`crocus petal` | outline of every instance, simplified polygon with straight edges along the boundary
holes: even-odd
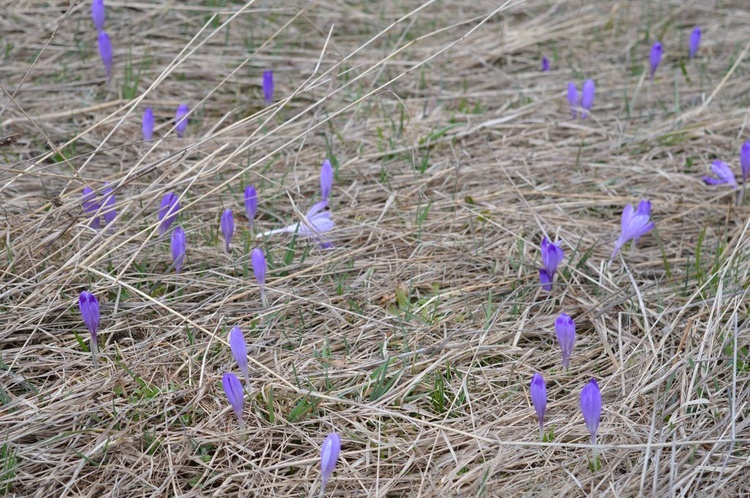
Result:
[[[591,381],[582,389],[580,397],[580,404],[583,417],[589,431],[591,439],[591,444],[596,444],[596,436],[601,417],[602,403],[601,393],[595,379],[591,379]]]
[[[257,212],[258,202],[257,193],[255,188],[252,184],[245,187],[244,196],[244,202],[245,206],[246,214],[249,220],[250,229],[252,227],[254,218]]]
[[[657,40],[653,45],[651,49],[650,56],[650,72],[652,79],[661,61],[662,57],[663,49],[662,44]]]
[[[532,378],[530,389],[530,396],[539,421],[540,432],[543,436],[544,415],[545,416],[547,400],[546,384],[541,374],[535,373]]]
[[[576,339],[575,324],[574,320],[563,312],[555,321],[555,331],[559,346],[560,346],[562,357],[562,367],[568,370]]]
[[[178,197],[173,193],[169,192],[163,197],[158,214],[158,218],[160,222],[159,227],[159,234],[162,235],[167,232],[172,223],[174,222],[177,217],[180,207]]]
[[[225,250],[228,254],[230,251],[230,244],[233,236],[234,230],[234,223],[233,214],[231,209],[226,209],[223,213],[220,220],[220,228],[222,232],[225,242]]]
[[[188,122],[189,107],[185,104],[180,104],[177,109],[175,116],[175,129],[177,136],[181,138],[184,134],[187,128]]]
[[[239,326],[234,326],[229,333],[229,344],[232,355],[246,379],[249,379],[249,367],[248,363],[246,342]]]
[[[323,201],[327,201],[330,193],[332,189],[333,179],[333,169],[330,161],[327,158],[323,163],[321,168],[320,179],[321,195]]]
[[[91,14],[95,27],[97,31],[103,31],[105,23],[105,8],[103,0],[93,0],[91,7]]]
[[[544,72],[549,71],[550,67],[549,61],[547,57],[543,55],[542,60],[542,71]]]
[[[225,373],[222,379],[222,383],[226,396],[238,419],[241,419],[244,405],[244,395],[240,381],[233,373]]]
[[[746,183],[749,175],[750,177],[750,141],[746,141],[741,147],[740,156],[740,162],[743,180],[743,183]]]
[[[721,161],[716,160],[712,164],[712,170],[715,175],[725,183],[735,186],[737,185],[735,177],[729,165]]]
[[[100,308],[98,300],[95,295],[92,294],[87,291],[83,291],[79,296],[79,308],[84,322],[94,341],[96,340],[98,330],[100,322]]]
[[[148,141],[152,140],[153,136],[154,126],[155,122],[153,112],[150,107],[145,109],[142,119],[142,132],[144,141]]]
[[[689,41],[689,57],[692,58],[695,56],[699,48],[701,36],[701,30],[699,26],[696,26],[691,33]]]
[[[578,93],[577,88],[574,82],[569,82],[568,86],[567,95],[567,99],[571,109],[572,118],[575,119],[576,115],[576,110],[575,110],[578,105]]]
[[[106,72],[107,80],[109,80],[111,76],[112,64],[113,57],[112,52],[112,48],[111,44],[110,39],[105,31],[100,31],[98,37],[98,45],[100,56],[102,60]]]
[[[273,71],[268,70],[263,72],[263,88],[264,100],[266,104],[270,104],[273,102],[274,90],[274,86]]]
[[[112,224],[116,216],[116,201],[115,196],[111,187],[103,189],[104,200],[102,206],[102,214],[104,218],[106,227],[108,225],[111,231],[113,228]]]
[[[173,260],[173,264],[176,274],[180,272],[183,265],[186,252],[186,240],[185,233],[182,227],[177,226],[171,234],[171,251]]]
[[[321,470],[322,488],[325,489],[337,462],[339,456],[341,444],[340,436],[333,432],[326,437],[321,448]]]
[[[253,271],[259,286],[265,285],[266,279],[267,264],[265,256],[261,248],[256,247],[251,254],[251,260]]]
[[[595,93],[595,84],[593,80],[587,79],[584,83],[582,88],[581,101],[581,107],[587,110],[591,110],[593,104]],[[582,117],[585,118],[586,114],[584,113]]]
[[[97,201],[95,192],[90,187],[85,186],[82,193],[83,201],[83,209],[86,214],[93,215],[89,223],[90,227],[96,230],[100,229],[100,217],[98,214],[101,206]]]
[[[550,292],[552,289],[552,279],[546,270],[542,268],[539,271],[540,282],[544,291]]]

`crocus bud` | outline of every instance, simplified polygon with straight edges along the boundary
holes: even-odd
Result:
[[[321,448],[321,497],[328,483],[337,462],[339,456],[341,445],[340,435],[333,433],[326,437]]]
[[[651,49],[650,56],[650,75],[652,79],[661,61],[663,52],[662,44],[658,41],[653,44]]]
[[[97,231],[100,227],[100,217],[98,213],[101,207],[97,201],[95,192],[90,187],[85,186],[82,193],[83,201],[83,209],[85,214],[93,215],[89,222],[89,226]]]
[[[224,373],[222,380],[223,388],[229,402],[233,409],[242,430],[244,430],[244,421],[242,417],[244,404],[244,395],[240,381],[233,373]]]
[[[150,107],[145,109],[142,119],[142,126],[143,140],[148,141],[152,140],[153,136],[154,126],[154,117],[152,109]]]
[[[610,261],[614,258],[620,248],[624,246],[629,240],[634,239],[636,240],[650,231],[655,226],[655,222],[650,222],[650,201],[644,200],[639,203],[637,212],[629,203],[623,210],[621,222],[621,233],[616,242],[613,254],[610,259]]]
[[[177,217],[180,207],[178,197],[173,193],[169,192],[163,197],[158,214],[158,220],[160,221],[159,228],[159,234],[162,235],[168,231],[171,225]]]
[[[585,109],[590,111],[593,105],[594,98],[595,94],[595,84],[593,80],[587,79],[584,83],[582,87],[581,100],[581,107]],[[582,119],[585,119],[587,117],[587,113],[583,112],[582,115]]]
[[[564,256],[564,251],[560,246],[551,242],[545,237],[544,237],[541,244],[541,256],[543,267],[540,271],[540,281],[545,291],[551,291],[553,278],[559,264],[562,260]]]
[[[576,109],[578,106],[578,93],[577,88],[574,82],[569,82],[568,86],[567,95],[567,99],[571,109],[572,118],[575,119],[576,117]]]
[[[707,184],[714,185],[727,184],[736,188],[737,186],[735,176],[729,165],[721,161],[717,160],[713,162],[711,167],[712,171],[716,177],[704,176],[703,181]]]
[[[175,129],[177,136],[181,138],[184,134],[186,130],[188,123],[188,119],[189,109],[188,105],[184,104],[180,104],[177,109],[175,116]]]
[[[231,240],[233,236],[234,230],[234,223],[233,214],[231,209],[225,209],[220,219],[220,228],[224,238],[225,242],[225,250],[228,254],[230,251],[230,246]]]
[[[268,70],[263,72],[263,89],[264,99],[267,105],[271,104],[273,101],[274,91],[274,87],[273,72],[270,70]]]
[[[583,387],[580,397],[580,404],[583,417],[590,434],[591,444],[596,445],[596,436],[601,417],[602,401],[600,390],[595,379],[591,379],[591,381]]]
[[[570,360],[576,340],[575,324],[572,318],[563,312],[555,321],[555,329],[556,335],[562,354],[562,365],[566,370],[569,368]]]
[[[531,400],[538,417],[540,433],[540,439],[543,439],[544,433],[544,418],[546,410],[547,400],[546,384],[541,374],[535,373],[532,378],[530,389]]]
[[[105,20],[105,8],[103,0],[92,0],[91,10],[91,14],[96,30],[100,32],[104,30]]]
[[[113,55],[112,54],[112,48],[110,40],[106,32],[104,31],[100,31],[98,37],[98,44],[100,56],[102,60],[103,64],[105,68],[107,80],[109,80],[111,76]]]
[[[246,213],[249,221],[249,227],[252,231],[253,221],[255,216],[257,212],[258,202],[257,194],[256,190],[253,185],[249,185],[245,187],[244,196],[244,201]]]
[[[105,226],[109,228],[110,232],[114,230],[113,223],[116,216],[116,206],[115,208],[116,201],[115,196],[111,187],[107,187],[103,191],[104,198],[102,206],[102,214],[104,218],[105,222]]]
[[[98,366],[97,356],[98,350],[97,339],[97,335],[100,322],[100,309],[98,299],[92,294],[86,291],[82,291],[79,297],[79,308],[84,322],[90,333],[91,338],[90,347],[92,354],[94,366]]]
[[[247,354],[247,349],[244,337],[239,326],[235,326],[230,331],[228,340],[231,352],[234,358],[243,374],[248,390],[250,390],[249,368]]]
[[[333,169],[330,161],[327,158],[323,163],[321,168],[320,177],[320,183],[322,199],[323,201],[327,201],[330,193],[332,189],[333,179]]]
[[[701,30],[699,26],[696,26],[691,33],[689,40],[689,57],[692,58],[694,57],[699,49],[701,36]]]
[[[251,257],[252,268],[258,284],[263,306],[267,308],[268,306],[268,301],[265,292],[265,288],[267,265],[265,256],[261,248],[256,247],[252,252]]]
[[[744,185],[747,181],[748,177],[750,176],[750,141],[746,141],[741,147],[740,156],[740,162],[743,180]]]
[[[550,67],[549,61],[547,57],[543,55],[542,60],[542,66],[541,70],[544,72],[549,71]]]
[[[186,251],[186,238],[185,233],[182,227],[177,226],[173,231],[171,235],[171,250],[173,261],[173,266],[176,273],[180,273],[184,262]]]

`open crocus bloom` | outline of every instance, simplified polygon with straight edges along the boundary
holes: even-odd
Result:
[[[264,237],[279,233],[298,233],[304,237],[316,239],[323,248],[332,247],[329,242],[321,240],[321,236],[325,233],[333,229],[334,225],[330,211],[325,210],[328,204],[327,201],[320,201],[312,206],[303,218],[301,222],[293,223],[285,227],[268,231],[258,235],[258,237]]]
[[[615,248],[610,261],[614,258],[617,253],[628,241],[632,239],[636,240],[653,229],[655,223],[650,221],[651,203],[647,200],[642,200],[639,204],[637,210],[633,208],[633,206],[629,204],[625,207],[622,214],[621,229],[621,234],[615,243]]]

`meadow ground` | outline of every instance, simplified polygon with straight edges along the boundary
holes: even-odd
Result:
[[[326,433],[339,432],[343,451],[325,496],[748,496],[750,456],[748,303],[750,192],[740,203],[731,186],[706,186],[701,179],[716,158],[727,162],[739,177],[739,147],[750,138],[750,15],[745,1],[446,1],[130,2],[107,0],[106,28],[115,53],[111,80],[106,83],[88,2],[5,0],[0,23],[0,138],[0,201],[2,270],[0,299],[0,490],[10,496],[317,496],[320,488],[319,450]],[[330,158],[336,173],[331,201],[333,250],[285,233],[256,241],[243,218],[243,188],[252,182],[259,191],[258,232],[293,223],[320,196],[318,176],[323,159]],[[242,432],[220,385],[224,372],[240,373],[227,346],[227,332],[238,324],[248,339],[253,388],[246,395]],[[159,202],[167,191],[180,195],[187,248],[185,266],[175,275],[168,240],[156,231]],[[624,206],[650,198],[656,228],[609,262]],[[105,180],[115,189],[117,213],[113,231],[92,229],[80,202],[84,185],[101,192]],[[593,377],[604,397],[596,462],[579,406],[579,391]],[[82,290],[94,292],[101,304],[100,363],[95,369],[77,302]],[[544,235],[558,240],[566,253],[550,293],[539,288],[540,244]],[[597,91],[590,119],[572,119],[566,98],[567,83],[594,79]],[[569,371],[563,370],[552,324],[562,311],[576,319],[578,337]],[[528,384],[535,371],[548,381],[547,441],[541,442]],[[263,308],[249,262],[256,243],[269,255],[268,308]],[[238,229],[229,255],[223,252],[218,218],[225,207],[234,209]],[[173,131],[175,109],[184,102],[192,112],[184,139]],[[140,117],[147,106],[156,115],[155,141],[143,142]],[[649,77],[649,50],[660,39],[665,56],[652,81]],[[274,70],[275,102],[263,103],[261,74]],[[688,36],[696,24],[704,30],[700,51],[688,59]],[[541,72],[542,56],[550,58],[550,71]]]

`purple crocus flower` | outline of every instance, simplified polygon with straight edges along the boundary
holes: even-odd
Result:
[[[535,373],[532,378],[530,389],[531,400],[538,417],[539,428],[540,432],[540,439],[543,439],[544,435],[544,418],[546,410],[547,400],[546,384],[541,374]]]
[[[695,26],[691,33],[689,40],[689,57],[692,58],[694,57],[699,49],[701,37],[701,30],[699,26]]]
[[[549,71],[550,67],[549,61],[547,57],[543,55],[542,60],[542,66],[541,70],[544,72]]]
[[[590,111],[593,105],[594,98],[595,94],[595,82],[591,79],[587,79],[583,84],[582,88],[581,97],[581,107],[589,111]],[[586,112],[582,112],[582,119],[586,118],[588,114]]]
[[[713,185],[727,184],[732,186],[736,189],[737,185],[735,176],[730,167],[722,161],[717,160],[713,162],[711,167],[712,171],[716,177],[704,176],[703,180],[706,184]]]
[[[221,217],[220,222],[220,228],[222,232],[225,242],[225,250],[228,254],[230,251],[230,245],[234,232],[234,221],[233,214],[231,209],[225,209]]]
[[[113,55],[112,54],[112,48],[111,44],[110,39],[105,31],[100,31],[98,37],[98,45],[100,56],[104,65],[106,73],[107,80],[109,80],[111,76]]]
[[[572,118],[575,119],[576,117],[576,109],[579,105],[577,88],[574,82],[569,82],[568,86],[567,95],[567,99],[571,109]]]
[[[100,227],[100,217],[98,213],[101,207],[101,206],[97,201],[95,192],[90,187],[85,186],[82,193],[83,201],[83,209],[85,214],[93,214],[88,226],[92,228],[97,231]]]
[[[655,223],[650,221],[650,212],[651,206],[649,200],[643,200],[639,203],[637,211],[629,204],[623,209],[621,224],[621,233],[616,242],[614,251],[610,259],[610,261],[614,258],[617,253],[628,241],[632,239],[636,240],[653,229]]]
[[[750,141],[746,141],[741,147],[740,156],[740,162],[742,174],[743,182],[743,188],[746,183],[748,178],[750,175]]]
[[[188,120],[189,108],[187,104],[180,104],[176,110],[175,119],[175,129],[177,136],[181,138],[184,134],[186,130],[188,124]]]
[[[341,445],[340,435],[333,433],[326,437],[321,448],[321,496],[322,496],[331,476],[337,462],[339,456]]]
[[[320,201],[312,206],[303,218],[302,222],[297,222],[282,228],[271,230],[258,235],[258,237],[264,237],[279,233],[298,233],[305,237],[316,239],[323,248],[331,247],[330,243],[321,240],[321,236],[325,233],[333,229],[334,225],[330,211],[324,209],[328,206],[327,201]]]
[[[163,197],[158,214],[158,220],[160,221],[159,228],[159,234],[162,235],[168,231],[171,225],[177,217],[180,207],[178,198],[174,193],[170,192]]]
[[[547,291],[551,291],[553,278],[558,266],[564,257],[564,252],[562,248],[554,243],[550,242],[546,237],[544,237],[541,244],[541,256],[543,267],[540,271],[540,280],[544,290]]]
[[[256,247],[251,254],[251,260],[253,271],[257,281],[262,302],[264,307],[267,308],[269,304],[266,296],[265,289],[267,265],[265,256],[261,248]]]
[[[320,183],[322,200],[327,201],[330,193],[332,189],[333,179],[333,169],[331,163],[328,159],[325,159],[322,165],[320,175]]]
[[[576,340],[575,323],[569,315],[561,313],[555,322],[555,331],[558,342],[561,349],[562,357],[562,367],[569,370],[570,360]]]
[[[105,20],[105,8],[103,0],[93,0],[91,7],[91,14],[96,30],[100,32],[104,30]]]
[[[82,291],[79,297],[79,307],[83,320],[91,335],[90,347],[92,354],[94,366],[98,366],[97,353],[98,353],[97,336],[100,320],[100,308],[98,300],[95,296],[87,291]]]
[[[228,400],[234,411],[239,423],[241,430],[244,430],[244,421],[242,417],[244,404],[244,395],[240,381],[233,373],[224,373],[222,380],[222,385]]]
[[[600,390],[598,385],[595,379],[591,379],[591,381],[583,387],[580,397],[580,404],[584,420],[589,431],[592,445],[596,445],[596,436],[601,417],[602,401]]]
[[[116,206],[115,208],[116,201],[115,196],[111,187],[106,187],[106,183],[103,192],[104,198],[102,208],[102,212],[105,222],[105,226],[107,226],[111,232],[114,230],[113,223],[116,216]]]
[[[650,52],[650,75],[652,79],[661,61],[663,53],[663,49],[662,44],[657,40],[653,45]]]
[[[246,213],[247,217],[248,217],[250,230],[252,230],[253,222],[255,216],[257,212],[258,202],[257,194],[256,190],[253,185],[249,185],[245,187],[244,196],[244,201]]]
[[[143,140],[148,141],[152,140],[153,136],[154,126],[155,122],[153,112],[150,107],[145,109],[142,119],[142,126]]]
[[[274,88],[273,71],[269,70],[265,70],[263,74],[263,89],[264,99],[267,105],[269,105],[273,102]]]
[[[250,384],[249,369],[247,353],[247,349],[244,337],[239,326],[235,326],[230,330],[229,337],[229,345],[233,356],[244,376],[248,392],[250,389]]]
[[[182,227],[178,226],[172,231],[171,238],[171,250],[175,272],[178,273],[181,271],[184,261],[186,253],[186,238],[185,233]]]

